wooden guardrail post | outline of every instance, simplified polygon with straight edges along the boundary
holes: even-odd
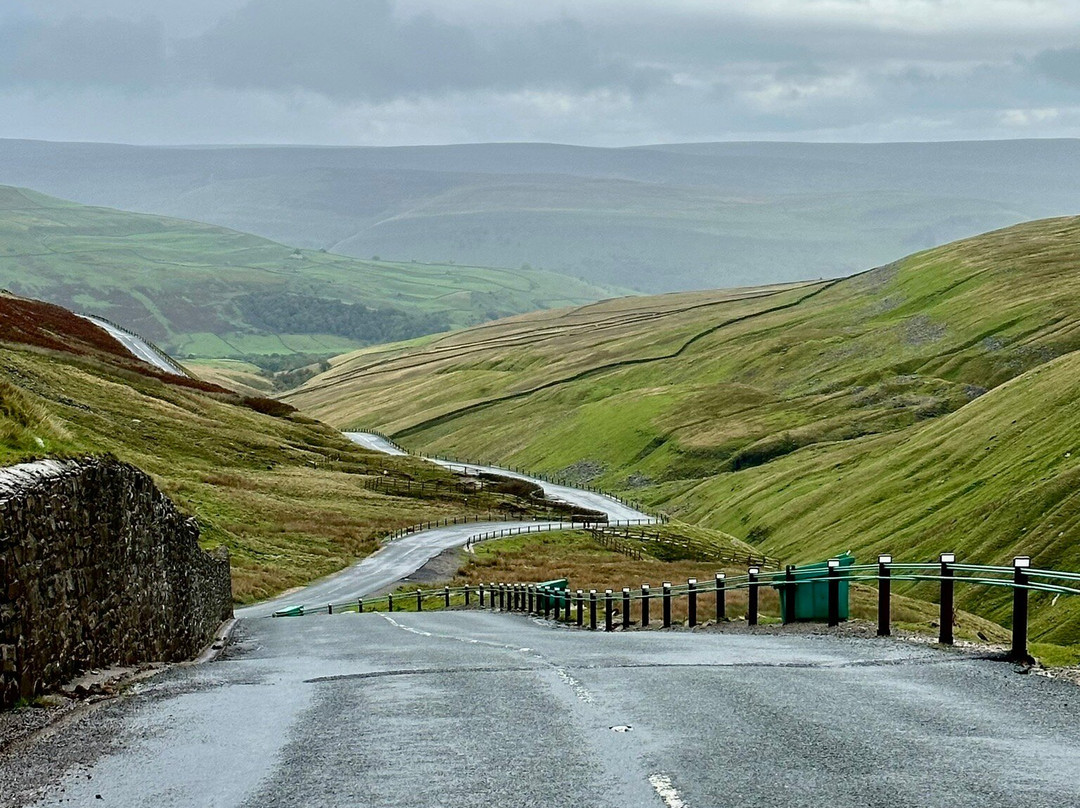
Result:
[[[480,608],[484,608],[485,604],[485,587],[483,583],[478,584],[478,604]]]
[[[610,633],[613,629],[613,589],[605,589],[605,631]]]
[[[594,589],[590,589],[590,606],[589,626],[590,630],[595,631],[597,626],[597,591]]]
[[[527,589],[527,610],[529,614],[535,614],[535,586],[530,584]]]
[[[450,608],[451,603],[451,599],[450,590],[448,586],[444,586],[444,608]]]
[[[1031,658],[1028,651],[1028,585],[1029,577],[1027,571],[1031,563],[1030,557],[1024,556],[1018,556],[1013,559],[1014,575],[1011,660],[1018,662],[1029,662]]]
[[[551,602],[550,591],[548,587],[543,587],[539,590],[543,601],[543,611],[545,619],[550,619],[551,611]]]
[[[469,608],[470,604],[470,588],[467,584],[463,586],[464,600],[464,605]]]
[[[797,585],[795,581],[795,567],[792,565],[787,565],[785,569],[784,602],[782,621],[784,625],[796,622],[796,601]]]
[[[662,625],[665,629],[670,627],[671,623],[671,582],[662,582]]]
[[[387,596],[388,608],[388,612],[393,612],[393,594],[389,593]]]
[[[726,608],[725,573],[719,572],[715,574],[715,608],[716,622],[718,623],[726,621]]]
[[[576,623],[577,627],[582,628],[584,621],[583,617],[584,607],[584,592],[581,588],[576,591],[577,604],[576,615]]]
[[[833,627],[838,626],[840,621],[839,616],[839,559],[834,558],[827,561],[828,611],[828,626]]]
[[[954,573],[951,566],[955,561],[955,553],[942,553],[940,557],[941,571],[939,630],[939,643],[945,645],[952,645],[954,641],[953,631],[954,609]]]
[[[760,571],[758,567],[750,567],[748,570],[748,595],[747,624],[751,626],[756,626],[758,622],[758,575]]]
[[[358,613],[362,614],[364,611],[364,604],[362,596],[360,599],[359,597],[357,603],[358,609]]]
[[[648,627],[650,623],[650,609],[651,593],[649,584],[643,583],[641,586],[641,610],[640,623],[642,627]]]
[[[333,604],[329,603],[327,607],[327,614],[329,615],[333,615]]]
[[[422,590],[418,589],[416,592],[417,610],[419,612],[423,610],[422,594]]]
[[[687,585],[688,589],[687,595],[688,599],[688,624],[691,628],[697,625],[697,578],[690,578]]]
[[[625,630],[630,628],[631,622],[631,603],[630,588],[625,586],[622,590],[622,628]]]
[[[892,555],[883,554],[878,557],[878,577],[879,581],[878,604],[878,622],[877,635],[883,637],[891,636],[891,571]]]

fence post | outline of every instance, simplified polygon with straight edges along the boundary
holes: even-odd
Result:
[[[557,623],[560,619],[562,605],[560,596],[560,592],[557,588],[552,590],[553,612],[553,620]]]
[[[605,594],[605,631],[610,632],[613,630],[613,590],[609,589],[606,589]]]
[[[422,611],[423,607],[422,600],[422,590],[418,589],[416,592],[417,608],[417,612]]]
[[[748,570],[748,597],[747,624],[751,626],[756,626],[758,622],[758,575],[760,571],[758,567],[750,567]]]
[[[543,602],[544,619],[549,619],[551,612],[551,599],[548,587],[543,587],[540,591]]]
[[[450,590],[448,586],[444,586],[444,608],[449,608],[451,604]]]
[[[697,578],[690,578],[688,581],[688,625],[692,628],[697,625]]]
[[[839,559],[834,558],[827,561],[828,593],[828,626],[833,627],[838,626],[840,621],[839,616]]]
[[[535,586],[530,584],[527,589],[527,605],[529,614],[535,614],[534,603],[534,594]]]
[[[630,587],[624,587],[622,591],[623,612],[622,615],[622,628],[625,630],[630,628],[631,622],[631,606]]]
[[[1031,658],[1028,651],[1028,575],[1026,571],[1031,565],[1030,557],[1024,556],[1014,557],[1013,562],[1014,570],[1013,606],[1011,659],[1016,662],[1029,662]]]
[[[595,631],[597,626],[597,591],[594,589],[590,589],[590,609],[589,626],[590,630]]]
[[[650,623],[650,602],[651,598],[650,585],[644,582],[641,586],[641,594],[642,598],[641,607],[641,616],[640,621],[642,627],[648,627]]]
[[[478,584],[478,604],[481,609],[485,606],[485,587],[483,583]]]
[[[718,623],[726,621],[726,608],[725,573],[719,572],[715,574],[715,592],[716,602],[715,606],[716,616],[716,622]]]
[[[582,589],[578,589],[576,593],[577,597],[576,623],[579,628],[583,626],[584,621],[583,617],[584,605],[584,593]]]
[[[332,615],[333,613],[333,605],[334,604],[330,603],[327,608],[329,610],[327,611],[328,615]]]
[[[891,570],[889,566],[892,562],[892,556],[887,554],[879,555],[878,564],[879,591],[878,604],[878,624],[877,635],[884,637],[891,636]]]
[[[490,582],[489,587],[489,605],[491,610],[494,611],[497,607],[497,586],[495,582]]]
[[[796,621],[796,615],[795,602],[796,598],[795,567],[792,565],[787,565],[785,569],[785,584],[784,593],[783,624],[787,625]]]
[[[358,613],[363,613],[364,611],[364,604],[362,596],[360,599],[359,597],[357,602],[358,608]]]
[[[463,586],[464,598],[464,604],[466,607],[470,607],[470,588],[467,584]]]
[[[388,606],[388,612],[393,612],[393,594],[389,593],[387,596]]]
[[[955,553],[943,553],[940,555],[941,573],[939,632],[939,643],[945,645],[952,645],[954,641],[953,632],[954,590],[953,570],[950,565],[955,562]]]
[[[663,628],[669,628],[671,624],[671,582],[662,582],[662,624]]]

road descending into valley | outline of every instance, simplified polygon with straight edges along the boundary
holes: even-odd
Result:
[[[115,339],[129,352],[134,356],[167,373],[184,376],[188,375],[179,364],[152,346],[140,337],[115,326],[107,321],[88,315],[79,315],[90,321],[104,330]]]
[[[241,621],[233,644],[222,658],[209,664],[171,669],[53,737],[54,758],[75,747],[82,762],[61,775],[48,773],[49,790],[32,805],[282,808],[325,806],[488,808],[518,806],[714,808],[718,806],[949,806],[953,808],[1076,806],[1080,800],[1080,725],[1075,721],[1076,687],[1034,675],[1017,675],[1009,665],[897,642],[823,636],[644,631],[604,634],[557,627],[523,615],[460,612],[353,614]],[[35,756],[23,756],[20,783],[35,782]]]
[[[470,537],[490,531],[529,526],[535,529],[552,529],[560,526],[559,522],[527,521],[496,521],[452,525],[421,531],[389,543],[375,553],[343,571],[316,582],[304,588],[236,611],[238,617],[266,617],[287,606],[301,605],[322,607],[330,603],[340,604],[384,590],[422,567],[430,560],[446,550],[464,545]],[[480,471],[529,480],[543,487],[548,497],[607,514],[610,521],[654,521],[648,515],[601,494],[548,483],[531,477],[495,467],[468,465],[467,469],[474,474]],[[369,433],[344,433],[356,443],[367,448],[393,455],[406,454],[382,438]],[[430,461],[457,471],[465,469],[463,464],[437,460]]]
[[[283,602],[319,604],[383,588],[485,526],[473,524],[427,531],[401,539],[346,571],[275,602],[243,610],[230,644],[215,662],[175,667],[76,717],[2,763],[0,805],[258,808],[335,808],[514,807],[649,808],[934,806],[961,808],[1080,805],[1080,723],[1075,721],[1076,686],[1034,675],[1019,675],[1005,663],[909,643],[822,634],[698,630],[587,632],[518,614],[472,611],[342,614],[273,619],[262,616]]]

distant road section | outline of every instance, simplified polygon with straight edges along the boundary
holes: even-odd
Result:
[[[425,459],[452,471],[476,474],[485,473],[529,481],[542,487],[547,498],[572,504],[580,507],[605,513],[611,521],[632,521],[636,520],[655,521],[653,517],[603,494],[551,483],[540,479],[499,467],[430,458]],[[407,454],[398,447],[381,437],[370,433],[358,432],[345,432],[345,436],[354,442],[368,449],[398,456]]]
[[[88,315],[79,315],[105,330],[118,341],[133,355],[167,373],[184,376],[188,375],[184,369],[166,354],[136,335],[120,328],[104,320]]]

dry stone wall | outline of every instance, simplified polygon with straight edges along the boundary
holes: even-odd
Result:
[[[192,657],[210,640],[221,622],[233,614],[228,554],[204,552],[198,545],[199,530],[195,520],[184,516],[142,470],[107,457],[75,461],[44,461],[0,468],[0,708],[31,698],[87,669],[152,661],[177,661]]]

